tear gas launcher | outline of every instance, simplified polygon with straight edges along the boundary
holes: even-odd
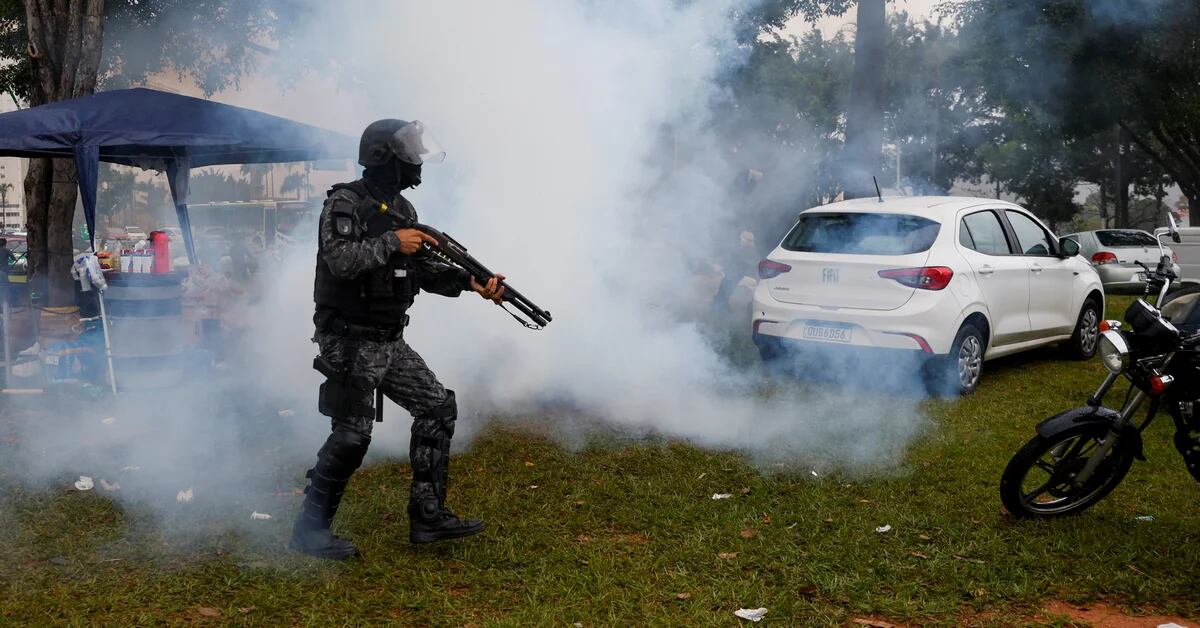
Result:
[[[484,284],[496,275],[468,253],[466,247],[449,236],[434,228],[423,224],[414,224],[410,227],[421,231],[437,241],[436,245],[425,242],[424,249],[436,259],[461,268],[470,274],[478,283]],[[515,319],[527,328],[539,330],[547,326],[553,320],[550,312],[542,309],[526,297],[502,280],[500,284],[505,288],[500,305]],[[524,320],[505,306],[509,304],[525,316]]]

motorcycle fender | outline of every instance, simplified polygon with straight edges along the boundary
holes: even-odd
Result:
[[[1085,406],[1071,409],[1051,417],[1041,422],[1036,429],[1038,435],[1044,438],[1050,438],[1062,432],[1082,424],[1103,424],[1110,425],[1116,422],[1120,417],[1120,413],[1109,408]],[[1139,460],[1145,461],[1141,433],[1130,426],[1121,437],[1129,439],[1134,451],[1135,457]]]

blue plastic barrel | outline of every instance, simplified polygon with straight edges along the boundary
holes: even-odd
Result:
[[[168,387],[181,383],[184,371],[183,350],[186,337],[182,320],[182,272],[166,273],[115,273],[106,275],[108,287],[104,294],[116,380],[119,389],[151,389]]]

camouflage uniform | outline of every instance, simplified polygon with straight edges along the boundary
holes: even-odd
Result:
[[[398,193],[381,202],[382,193],[361,181],[333,188],[320,217],[316,289],[315,341],[325,365],[338,373],[321,386],[321,412],[331,417],[331,434],[318,454],[318,463],[309,473],[311,481],[293,540],[294,549],[323,556],[321,543],[347,543],[327,533],[349,478],[360,465],[370,442],[375,416],[375,389],[403,407],[415,418],[411,429],[410,456],[413,472],[408,511],[413,522],[410,541],[426,542],[481,532],[482,521],[460,520],[445,508],[450,443],[457,415],[454,393],[444,387],[419,355],[402,338],[407,309],[419,290],[454,297],[470,287],[470,275],[419,253],[410,256],[400,253],[400,242],[393,230],[417,222],[415,208]],[[438,533],[423,533],[433,525]]]

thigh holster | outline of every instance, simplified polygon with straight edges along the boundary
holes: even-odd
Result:
[[[332,418],[337,418],[353,416],[374,416],[373,387],[368,378],[353,376],[348,369],[338,369],[321,355],[314,358],[313,367],[328,379],[320,385],[318,412]]]

